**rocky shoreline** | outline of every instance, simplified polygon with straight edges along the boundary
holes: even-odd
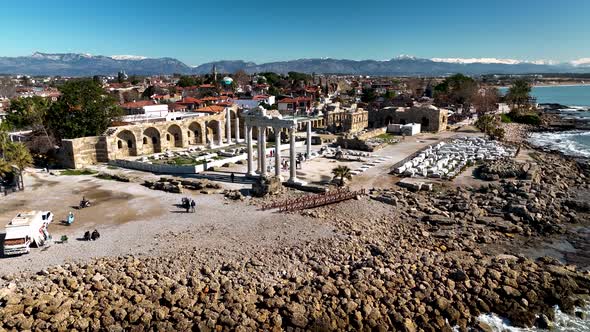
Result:
[[[576,308],[590,300],[590,273],[548,257],[532,260],[509,250],[498,252],[497,247],[568,232],[566,225],[588,223],[589,172],[573,160],[538,151],[534,158],[539,170],[529,179],[500,179],[478,189],[441,187],[431,192],[411,192],[405,189],[373,190],[369,197],[301,212],[320,223],[332,225],[339,232],[326,240],[276,248],[253,256],[228,258],[221,252],[185,251],[162,257],[114,257],[50,268],[35,275],[5,276],[0,291],[0,326],[7,330],[61,330],[80,331],[105,329],[114,331],[171,330],[185,331],[258,330],[352,330],[451,331],[454,326],[462,330],[489,331],[489,327],[475,318],[481,314],[492,313],[510,319],[513,325],[549,327],[554,316],[553,306],[557,305],[566,313],[583,316]]]

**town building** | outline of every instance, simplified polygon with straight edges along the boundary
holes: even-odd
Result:
[[[327,104],[324,109],[323,114],[325,121],[326,129],[331,132],[336,133],[353,133],[361,131],[368,127],[368,112],[362,109],[357,107],[357,104],[353,104],[348,107],[342,107],[339,102]]]
[[[432,132],[438,132],[446,130],[448,119],[448,111],[445,109],[436,107],[432,105],[422,105],[418,104],[411,107],[385,107],[379,110],[374,110],[369,113],[369,126],[374,128],[385,127],[390,124],[400,124],[419,123],[421,126],[421,131]]]
[[[306,114],[310,112],[312,108],[312,99],[308,97],[290,97],[279,100],[277,103],[279,112],[284,115],[302,115]]]

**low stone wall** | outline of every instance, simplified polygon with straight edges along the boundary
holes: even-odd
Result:
[[[197,165],[175,165],[153,164],[145,162],[117,159],[108,163],[119,167],[155,173],[170,174],[196,174],[204,171],[205,164]],[[235,163],[238,161],[247,159],[247,154],[242,154],[240,155],[219,160],[208,161],[206,165],[207,168],[214,167],[220,167],[225,164],[230,163]]]
[[[100,162],[108,162],[108,157],[106,147],[106,141],[104,136],[92,136],[73,139],[68,139],[62,140],[62,145],[58,154],[58,158],[63,167],[73,169],[86,167],[86,166]]]
[[[379,128],[351,137],[339,137],[336,144],[345,149],[359,150],[372,152],[384,147],[388,144],[375,145],[367,144],[367,141],[374,137],[381,135],[386,133],[387,127]]]

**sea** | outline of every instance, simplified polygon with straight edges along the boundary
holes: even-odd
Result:
[[[565,85],[561,86],[538,86],[532,88],[531,95],[536,97],[538,103],[554,103],[566,106],[568,107],[560,110],[561,115],[565,118],[571,118],[586,119],[590,122],[590,85]],[[573,156],[590,158],[590,131],[576,130],[569,130],[571,131],[533,133],[529,140],[531,144],[545,148],[559,150],[565,154]],[[507,89],[503,88],[499,90],[504,94]]]

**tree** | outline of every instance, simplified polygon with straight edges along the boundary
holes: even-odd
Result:
[[[351,170],[348,166],[339,166],[333,169],[332,168],[332,173],[336,178],[340,178],[340,181],[339,186],[343,186],[344,184],[344,179],[348,179],[349,181],[352,177]]]
[[[18,129],[29,128],[36,129],[43,125],[45,117],[49,109],[51,102],[47,99],[38,96],[34,96],[29,98],[22,98],[14,99],[11,103],[9,112],[7,116],[6,120],[12,128]]]
[[[122,110],[118,106],[114,97],[106,92],[102,87],[91,80],[85,79],[70,81],[60,87],[61,95],[57,101],[53,103],[46,117],[46,123],[47,127],[54,135],[58,140],[71,138],[75,138],[89,136],[97,136],[103,134],[113,120],[122,114]]]
[[[490,88],[485,88],[475,91],[473,96],[471,97],[473,105],[477,113],[481,116],[485,114],[491,113],[497,109],[497,104],[500,97],[498,89],[494,87],[488,87]]]
[[[362,92],[361,101],[365,103],[370,103],[376,100],[377,96],[375,90],[371,88],[366,88],[368,89],[363,89]]]
[[[396,96],[396,95],[395,91],[391,90],[389,90],[384,94],[384,98],[387,100],[393,100]]]
[[[477,83],[471,78],[461,74],[456,74],[446,79],[435,87],[435,102],[439,105],[443,106],[452,105],[461,105],[464,110],[469,110],[471,106],[472,98],[477,88]]]
[[[519,79],[514,81],[511,87],[510,87],[506,96],[506,100],[511,103],[513,107],[516,111],[520,111],[524,108],[528,109],[530,98],[531,86],[525,79]]]
[[[177,84],[177,86],[183,87],[194,86],[199,84],[200,82],[200,80],[193,76],[181,76],[178,81]]]
[[[5,155],[5,160],[13,166],[18,170],[18,176],[20,180],[20,188],[24,190],[24,180],[23,176],[26,168],[32,166],[33,162],[33,159],[30,152],[26,146],[22,143],[12,143],[8,148]]]
[[[476,127],[493,139],[500,140],[504,139],[505,132],[503,128],[501,128],[501,122],[500,117],[496,115],[487,114],[478,118],[475,124]]]
[[[243,86],[241,87],[248,85],[250,81],[250,76],[243,70],[241,69],[237,71],[232,75],[235,83],[239,86]]]

